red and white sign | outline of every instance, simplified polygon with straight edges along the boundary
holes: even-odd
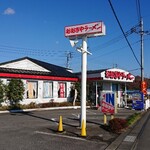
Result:
[[[105,71],[104,70],[101,74],[101,78],[102,76],[103,80],[115,81],[126,82],[133,82],[135,78],[132,74],[126,71],[120,69],[112,68],[114,69],[109,69]]]
[[[115,94],[113,92],[111,93],[102,92],[101,99],[101,110],[102,112],[108,114],[106,113],[114,114],[115,112]]]
[[[65,87],[64,83],[60,83],[60,98],[64,98],[65,96],[64,87]]]
[[[115,110],[113,106],[110,104],[104,101],[102,101],[102,107],[101,111],[104,113],[107,113],[114,114]]]
[[[88,37],[92,37],[96,36],[105,35],[105,26],[103,22],[101,21],[97,22],[96,22],[84,24],[79,25],[69,26],[65,27],[65,37],[69,37],[71,39],[78,38],[82,38],[83,35],[86,35]]]

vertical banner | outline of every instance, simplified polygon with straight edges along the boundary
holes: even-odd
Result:
[[[64,88],[65,90],[64,86],[64,83],[61,83],[59,84],[60,88],[60,98],[64,98],[65,97],[64,92],[65,94]]]
[[[115,112],[115,93],[113,92],[110,93],[102,92],[101,101],[101,111],[106,114],[109,113],[110,114],[114,114]]]

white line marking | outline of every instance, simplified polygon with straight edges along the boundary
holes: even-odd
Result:
[[[92,114],[96,114],[98,113],[92,112],[87,110],[87,112]]]
[[[40,134],[49,135],[53,136],[66,138],[78,140],[87,141],[87,140],[82,138],[74,137],[63,135],[50,133],[38,131],[35,131],[35,133]]]
[[[136,136],[126,136],[124,140],[124,141],[129,142],[134,142],[136,138]]]
[[[80,114],[71,114],[74,116],[78,118],[80,118]]]
[[[58,125],[58,124],[55,118],[51,118],[51,120],[55,122],[56,125]]]

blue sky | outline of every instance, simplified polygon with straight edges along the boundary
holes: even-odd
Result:
[[[93,54],[88,56],[88,70],[111,68],[117,65],[118,68],[124,69],[129,71],[135,75],[140,75],[140,68],[124,38],[117,22],[110,7],[108,0],[78,0],[74,1],[68,0],[0,0],[0,55],[1,57],[0,62],[3,62],[27,56],[44,61],[61,66],[65,67],[67,58],[66,57],[67,53],[71,52],[73,57],[70,59],[69,64],[74,72],[81,71],[81,54],[76,49],[71,47],[69,40],[64,35],[64,27],[66,26],[98,21],[103,21],[106,27],[106,35],[101,37],[89,38],[88,43],[89,51]],[[136,4],[136,0],[111,0],[112,3],[123,29],[126,32],[139,23]],[[144,35],[144,77],[150,77],[150,35]],[[150,0],[140,0],[141,8],[141,12],[144,22],[144,31],[150,31],[150,13],[149,8],[150,4]],[[139,61],[140,61],[140,36],[136,33],[132,33],[128,38],[129,41]]]

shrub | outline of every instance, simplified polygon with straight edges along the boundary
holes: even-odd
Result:
[[[127,120],[125,119],[119,118],[115,118],[111,120],[110,120],[108,125],[109,125],[110,130],[113,132],[117,133],[121,131],[121,130],[126,128],[127,126]]]
[[[4,102],[5,93],[6,87],[0,79],[0,106],[2,102]]]
[[[6,95],[8,99],[9,100],[11,105],[15,105],[17,106],[19,102],[23,99],[24,91],[24,87],[23,82],[19,79],[11,79],[7,86]]]
[[[61,102],[63,103],[59,103],[59,107],[68,106],[72,106],[72,103],[68,102]]]
[[[31,103],[26,106],[26,107],[30,109],[35,108],[37,108],[38,107],[36,103],[35,102],[31,102]]]

